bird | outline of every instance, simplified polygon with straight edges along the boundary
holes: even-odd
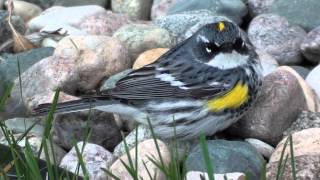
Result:
[[[132,71],[118,81],[114,88],[102,91],[95,95],[84,97],[80,99],[57,104],[55,113],[60,114],[92,109],[118,114],[124,117],[146,125],[150,123],[156,135],[163,139],[177,138],[183,140],[195,139],[202,134],[210,136],[229,127],[240,119],[256,101],[261,90],[262,78],[260,59],[245,33],[237,24],[229,21],[220,21],[207,24],[202,27],[191,36],[174,47],[161,56],[154,62],[143,67]],[[36,115],[46,115],[50,110],[51,104],[42,104],[34,109]]]

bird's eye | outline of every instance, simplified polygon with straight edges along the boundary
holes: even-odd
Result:
[[[213,52],[217,51],[217,46],[213,43],[206,43],[205,45],[205,49],[208,54],[215,53]]]

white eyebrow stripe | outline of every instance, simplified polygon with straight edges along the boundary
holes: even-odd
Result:
[[[201,39],[202,42],[209,43],[210,42],[206,37],[202,35],[198,35],[198,38],[196,39]]]

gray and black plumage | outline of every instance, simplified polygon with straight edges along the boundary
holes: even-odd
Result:
[[[177,138],[188,139],[196,137],[201,133],[211,135],[226,128],[238,120],[256,99],[261,83],[260,63],[257,55],[253,47],[239,27],[231,22],[224,21],[205,25],[192,36],[170,50],[153,63],[133,71],[117,82],[115,88],[102,92],[98,95],[77,100],[58,104],[56,113],[65,113],[79,111],[91,108],[113,113],[117,113],[147,125],[147,118],[149,118],[156,133],[163,138],[171,138],[174,134],[175,127]],[[51,104],[43,104],[36,108],[35,111],[39,116],[48,113]]]

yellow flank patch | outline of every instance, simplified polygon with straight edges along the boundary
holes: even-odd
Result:
[[[223,31],[225,29],[225,25],[224,22],[219,22],[217,27],[219,31]]]
[[[240,107],[243,104],[247,101],[249,97],[248,94],[248,86],[244,84],[240,83],[236,83],[238,84],[226,94],[220,97],[214,98],[208,101],[207,104],[210,111],[220,111],[226,109],[232,109]]]

